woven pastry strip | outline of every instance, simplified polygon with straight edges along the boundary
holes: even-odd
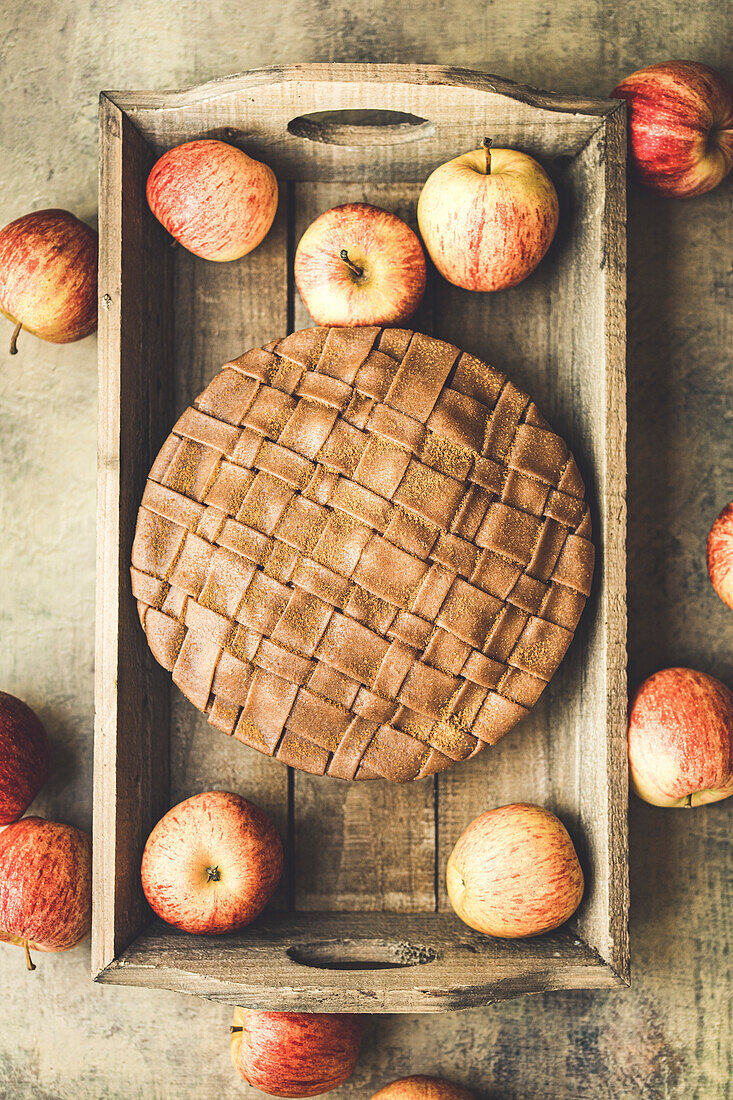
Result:
[[[527,396],[484,362],[419,332],[374,328],[305,329],[228,363],[177,422],[151,469],[141,504],[132,554],[132,588],[152,652],[190,701],[223,732],[291,766],[348,780],[382,777],[401,783],[440,771],[497,741],[530,710],[563,658],[589,593],[594,555],[584,487],[573,458]]]

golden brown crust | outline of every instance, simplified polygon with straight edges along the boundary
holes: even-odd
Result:
[[[550,430],[532,402],[501,374],[457,348],[419,333],[375,328],[306,329],[228,363],[178,421],[151,469],[139,514],[132,556],[132,587],[153,654],[213,725],[258,750],[304,770],[349,779],[384,777],[401,783],[439,771],[499,740],[533,705],[567,649],[590,588],[593,564],[589,513],[579,472],[563,441]]]

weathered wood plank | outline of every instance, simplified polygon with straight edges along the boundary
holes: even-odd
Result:
[[[610,101],[552,95],[489,75],[438,66],[314,65],[279,67],[244,74],[183,92],[108,92],[121,109],[127,111],[152,145],[160,151],[195,136],[223,137],[230,141],[241,141],[251,155],[266,160],[281,178],[297,180],[423,180],[432,167],[480,143],[488,124],[496,145],[515,144],[533,153],[573,155],[579,151],[616,103]],[[408,113],[432,125],[415,129],[416,140],[394,143],[387,131],[384,143],[374,139],[351,146],[322,144],[323,133],[314,141],[288,131],[289,125],[307,113],[329,111],[377,111],[381,109]],[[302,134],[308,128],[297,124],[293,128]]]
[[[213,263],[194,256],[181,247],[174,248],[175,380],[175,413],[180,414],[228,360],[285,332],[288,324],[288,286],[286,193],[283,187],[274,226],[260,247],[240,260],[228,263]],[[170,804],[207,788],[231,790],[253,800],[272,817],[286,845],[289,830],[288,775],[286,768],[222,734],[174,687],[172,691],[171,779]],[[281,909],[287,905],[289,869],[287,865],[271,906]]]
[[[371,1022],[357,1072],[332,1098],[363,1100],[391,1079],[410,1072],[441,1073],[471,1088],[483,1100],[500,1096],[590,1100],[709,1100],[727,1095],[733,1075],[733,1011],[720,994],[731,985],[731,802],[679,815],[631,801],[634,982],[626,993],[551,994],[469,1012],[385,1018]],[[635,187],[630,211],[629,482],[630,677],[632,686],[656,668],[682,661],[733,682],[730,614],[711,589],[700,554],[706,532],[733,484],[728,424],[720,409],[730,398],[733,311],[729,307],[732,189],[727,183],[701,199],[675,204]],[[284,58],[432,57],[437,55],[435,12],[423,5],[398,10],[383,0],[363,9],[342,1],[328,8],[300,0],[258,10],[253,23],[232,30],[231,3],[179,0],[158,9],[134,0],[123,19],[110,19],[109,8],[59,1],[45,25],[41,61],[35,8],[9,0],[3,58],[8,74],[26,74],[42,62],[43,80],[8,80],[3,103],[7,120],[23,119],[24,141],[10,144],[2,163],[4,221],[25,212],[33,195],[41,205],[66,204],[92,222],[96,208],[94,150],[88,106],[105,81],[164,88]],[[87,471],[95,460],[81,413],[93,416],[90,361],[95,338],[55,348],[28,337],[16,359],[4,361],[1,510],[5,516],[2,687],[24,697],[45,717],[55,750],[54,776],[31,811],[85,825],[91,808],[92,632],[93,549],[87,530],[95,499]],[[17,951],[0,949],[4,1017],[0,1047],[3,1086],[17,1100],[37,1100],[44,1095],[96,1100],[107,1091],[133,1100],[217,1100],[256,1096],[232,1071],[226,1051],[230,1014],[225,1005],[158,992],[88,985],[84,950],[42,958],[32,981],[19,981]],[[482,65],[550,87],[605,92],[637,65],[681,53],[729,68],[729,10],[716,0],[670,6],[660,0],[629,10],[605,0],[524,7],[505,0],[482,6],[453,0],[440,9],[440,57],[456,63]],[[41,1026],[49,981],[67,1026]],[[142,50],[130,22],[156,37],[155,50]]]
[[[167,804],[169,710],[167,676],[153,659],[141,630],[129,585],[129,563],[137,509],[149,466],[164,436],[171,409],[170,362],[172,331],[170,249],[165,235],[147,209],[143,185],[154,158],[142,137],[118,108],[103,96],[100,105],[101,172],[100,189],[98,480],[97,612],[95,690],[93,973],[101,969],[145,927],[149,913],[140,888],[139,862],[145,838]]]
[[[526,992],[559,988],[615,987],[619,978],[581,941],[564,931],[522,942],[497,940],[474,933],[450,916],[377,913],[345,914],[324,913],[316,915],[269,916],[238,936],[208,938],[186,936],[156,921],[125,953],[98,976],[98,981],[116,984],[151,985],[200,995],[226,1003],[281,1011],[432,1012],[491,1003]]]
[[[568,424],[558,421],[558,395],[565,382],[568,364],[557,356],[557,339],[563,311],[568,308],[562,297],[559,256],[563,227],[561,221],[558,237],[537,270],[519,286],[499,293],[478,294],[456,288],[441,280],[435,291],[435,334],[488,361],[536,400],[539,408],[575,453],[577,442]],[[484,810],[519,800],[542,803],[565,815],[574,808],[574,736],[558,716],[572,691],[568,664],[577,645],[577,635],[570,652],[530,714],[496,746],[487,748],[474,759],[436,777],[438,789],[438,871],[439,909],[451,910],[445,886],[445,868],[450,852],[465,827]],[[568,217],[566,208],[561,215],[563,221]]]
[[[572,324],[565,326],[560,350],[575,367],[569,411],[575,431],[582,432],[588,467],[597,479],[597,542],[600,548],[594,621],[589,622],[574,718],[578,786],[577,829],[582,831],[585,855],[594,870],[574,927],[628,981],[629,976],[627,803],[628,799],[626,645],[626,316],[626,204],[624,170],[626,143],[625,111],[616,111],[567,170],[568,181],[578,199],[572,224],[572,242],[564,259],[566,297],[579,304]],[[593,369],[603,374],[605,394],[588,382]],[[589,308],[587,277],[595,270],[593,308]]]
[[[224,113],[243,111],[249,134],[267,138],[269,159],[287,175],[288,164],[278,161],[278,150],[298,139],[267,130],[266,120],[295,108],[306,113],[338,106],[375,111],[380,103],[420,116],[423,103],[441,104],[445,111],[434,110],[430,122],[466,120],[481,134],[487,117],[513,127],[511,143],[534,148],[532,133],[542,114],[545,150],[555,172],[585,126],[578,179],[566,172],[567,194],[581,209],[571,213],[577,237],[563,229],[539,272],[514,292],[493,296],[468,295],[436,280],[416,323],[496,362],[555,415],[555,424],[597,480],[596,454],[583,432],[605,430],[606,372],[595,370],[594,350],[618,365],[617,341],[604,344],[604,309],[618,306],[618,265],[612,260],[612,277],[599,284],[603,164],[593,159],[594,135],[618,105],[599,104],[596,116],[524,102],[520,95],[492,91],[484,82],[459,79],[440,85],[438,70],[419,70],[416,85],[387,74],[379,92],[378,70],[367,70],[363,83],[325,79],[327,66],[309,75],[299,68],[297,88],[291,74],[260,96],[258,78],[243,84]],[[288,830],[297,857],[289,897],[301,908],[433,908],[436,871],[442,876],[445,859],[460,828],[483,807],[489,790],[495,802],[530,797],[528,771],[533,769],[537,798],[558,810],[577,834],[582,782],[574,738],[583,734],[577,693],[581,656],[594,651],[599,659],[586,678],[594,714],[606,721],[605,636],[597,607],[591,613],[570,658],[536,716],[521,751],[506,750],[504,774],[485,762],[501,758],[502,748],[452,773],[440,790],[436,849],[434,782],[403,788],[356,787],[345,792],[304,777],[291,780],[297,810]],[[180,252],[176,257],[177,340],[187,381],[177,397],[181,408],[190,401],[189,383],[198,378],[194,393],[218,364],[208,362],[213,348],[221,347],[221,359],[233,354],[229,344],[245,327],[240,304],[248,293],[252,344],[306,322],[301,305],[286,294],[287,238],[323,209],[352,197],[370,198],[410,216],[419,187],[400,182],[426,175],[417,148],[429,155],[428,127],[418,141],[383,146],[368,152],[316,141],[298,160],[292,178],[311,182],[288,185],[287,195],[296,197],[295,218],[287,218],[283,207],[269,247],[230,270],[204,264]],[[173,757],[176,796],[211,785],[235,785],[240,747],[222,740],[215,748],[191,714],[181,711]],[[611,953],[607,902],[624,902],[623,892],[598,890],[594,877],[580,918],[607,959]],[[259,759],[246,773],[253,784],[250,793],[284,821],[284,772]],[[607,806],[590,824],[589,852],[600,859],[600,879],[606,875],[609,852],[622,850],[606,831]],[[536,968],[529,977],[521,944],[516,959],[505,956],[518,981],[504,986],[519,991],[546,989],[546,977]],[[188,120],[186,138],[207,131],[221,98],[215,95],[192,108],[203,131]],[[615,981],[613,970],[597,957],[590,985]],[[594,727],[591,762],[594,767],[606,748],[605,732]],[[177,107],[156,112],[171,143]],[[376,847],[367,819],[388,821]],[[574,330],[574,312],[581,302],[591,320]],[[471,988],[465,988],[450,1003],[473,1003]],[[135,123],[154,141],[141,112],[133,112]],[[570,287],[572,304],[560,306],[556,295]],[[349,187],[327,182],[349,173]],[[409,167],[399,168],[403,151],[410,152]],[[555,735],[561,723],[568,732],[566,741]],[[604,152],[620,155],[618,140]],[[619,806],[616,819],[623,825],[625,807]],[[618,928],[625,926],[624,909],[618,912]],[[388,826],[405,822],[402,833]],[[311,915],[311,928],[322,919]],[[609,173],[610,188],[619,182]]]
[[[358,63],[312,63],[287,66],[277,65],[226,76],[197,86],[175,91],[127,91],[106,93],[124,110],[159,109],[196,105],[232,92],[252,92],[257,88],[292,82],[304,84],[332,83],[337,80],[352,83],[375,82],[385,84],[394,83],[461,87],[475,91],[482,95],[491,94],[502,95],[536,109],[575,115],[601,116],[616,103],[594,97],[575,96],[549,92],[485,72],[453,66],[390,64]]]
[[[435,908],[434,873],[435,869],[434,778],[399,787],[382,781],[347,784],[294,772],[295,905],[298,910],[352,910],[431,911]],[[368,202],[394,212],[416,228],[415,210],[420,188],[415,185],[385,183],[353,184],[310,184],[294,185],[294,245],[311,222],[324,211],[343,202]],[[429,290],[411,326],[430,332],[432,297]],[[296,290],[294,301],[294,327],[298,329],[313,324]]]
[[[618,111],[582,152],[558,179],[562,205],[561,226],[553,247],[536,274],[512,291],[468,299],[464,293],[446,289],[437,296],[436,332],[484,356],[532,392],[545,413],[569,443],[590,486],[598,553],[594,590],[568,656],[533,713],[505,741],[460,770],[439,776],[439,860],[443,908],[448,905],[441,871],[460,832],[480,810],[509,801],[536,799],[559,813],[572,832],[588,870],[586,895],[576,923],[581,933],[624,977],[628,975],[626,852],[625,807],[626,803],[625,708],[625,590],[624,503],[625,488],[624,271],[623,113]]]

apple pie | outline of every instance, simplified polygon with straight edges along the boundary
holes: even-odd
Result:
[[[132,589],[152,654],[212,726],[287,765],[348,780],[380,777],[401,783],[436,773],[496,742],[527,714],[562,661],[590,590],[594,555],[588,506],[576,462],[529,398],[489,365],[443,341],[403,329],[316,327],[291,334],[227,363],[176,423],[152,466],[143,495],[132,553]]]

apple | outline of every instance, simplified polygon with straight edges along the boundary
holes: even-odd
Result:
[[[205,259],[224,262],[239,259],[257,247],[267,235],[275,217],[278,203],[278,187],[275,175],[269,166],[250,157],[240,149],[221,141],[205,139],[185,143],[169,150],[158,159],[148,176],[146,194],[151,211],[171,235],[190,252]]]
[[[88,834],[74,827],[34,817],[26,817],[6,827],[0,834],[0,941],[24,947],[28,969],[35,969],[29,951],[59,952],[74,948],[88,936],[91,926],[91,840]]]
[[[733,609],[733,501],[725,506],[713,524],[708,536],[706,553],[708,573],[715,592],[728,607]]]
[[[474,1094],[463,1087],[437,1077],[422,1075],[413,1075],[395,1081],[379,1090],[370,1100],[475,1100]]]
[[[426,282],[426,263],[424,253],[417,236],[407,224],[394,214],[366,203],[347,203],[322,213],[306,230],[297,247],[294,265],[295,281],[306,308],[316,324],[337,326],[396,325],[413,316],[423,296]]]
[[[714,188],[729,172],[733,163],[733,88],[719,73],[705,65],[685,60],[656,64],[636,71],[622,81],[611,93],[611,97],[623,99],[628,103],[631,160],[640,183],[666,196],[687,197],[702,194]]]
[[[628,745],[631,783],[636,794],[645,801],[657,806],[676,807],[697,806],[721,800],[733,795],[733,693],[718,680],[704,673],[685,668],[670,668],[655,673],[642,683],[633,699],[628,730]]]
[[[45,728],[35,713],[21,700],[5,692],[0,692],[0,826],[16,821],[22,816],[48,778],[50,762],[49,744]]]
[[[452,906],[462,921],[482,933],[505,938],[516,938],[535,935],[557,928],[573,914],[580,903],[584,888],[583,876],[574,846],[564,826],[551,811],[536,805],[518,803],[497,808],[482,814],[468,826],[453,849],[447,864],[447,889]]]
[[[283,853],[281,841],[274,824],[260,808],[238,795],[222,791],[211,791],[188,798],[168,811],[152,830],[144,848],[141,870],[142,886],[149,905],[162,920],[190,933],[211,935],[231,932],[250,924],[262,911],[274,892],[282,873]]]
[[[473,291],[495,291],[518,285],[535,269],[549,248],[558,226],[559,210],[557,193],[547,173],[533,158],[517,150],[491,148],[491,139],[485,139],[483,147],[466,153],[437,167],[428,178],[419,197],[417,213],[419,227],[429,254],[439,272],[452,284]]]
[[[68,211],[57,209],[47,209],[23,215],[0,230],[0,311],[15,325],[9,353],[17,354],[16,340],[22,328],[44,340],[54,343],[67,343],[82,339],[97,328],[97,273],[98,237],[95,231]]]
[[[357,1064],[362,1033],[362,1024],[359,1015],[255,1011],[237,1007],[234,1011],[230,1048],[233,1065],[247,1083],[270,1095],[282,1097],[310,1097],[334,1090],[351,1076]]]

